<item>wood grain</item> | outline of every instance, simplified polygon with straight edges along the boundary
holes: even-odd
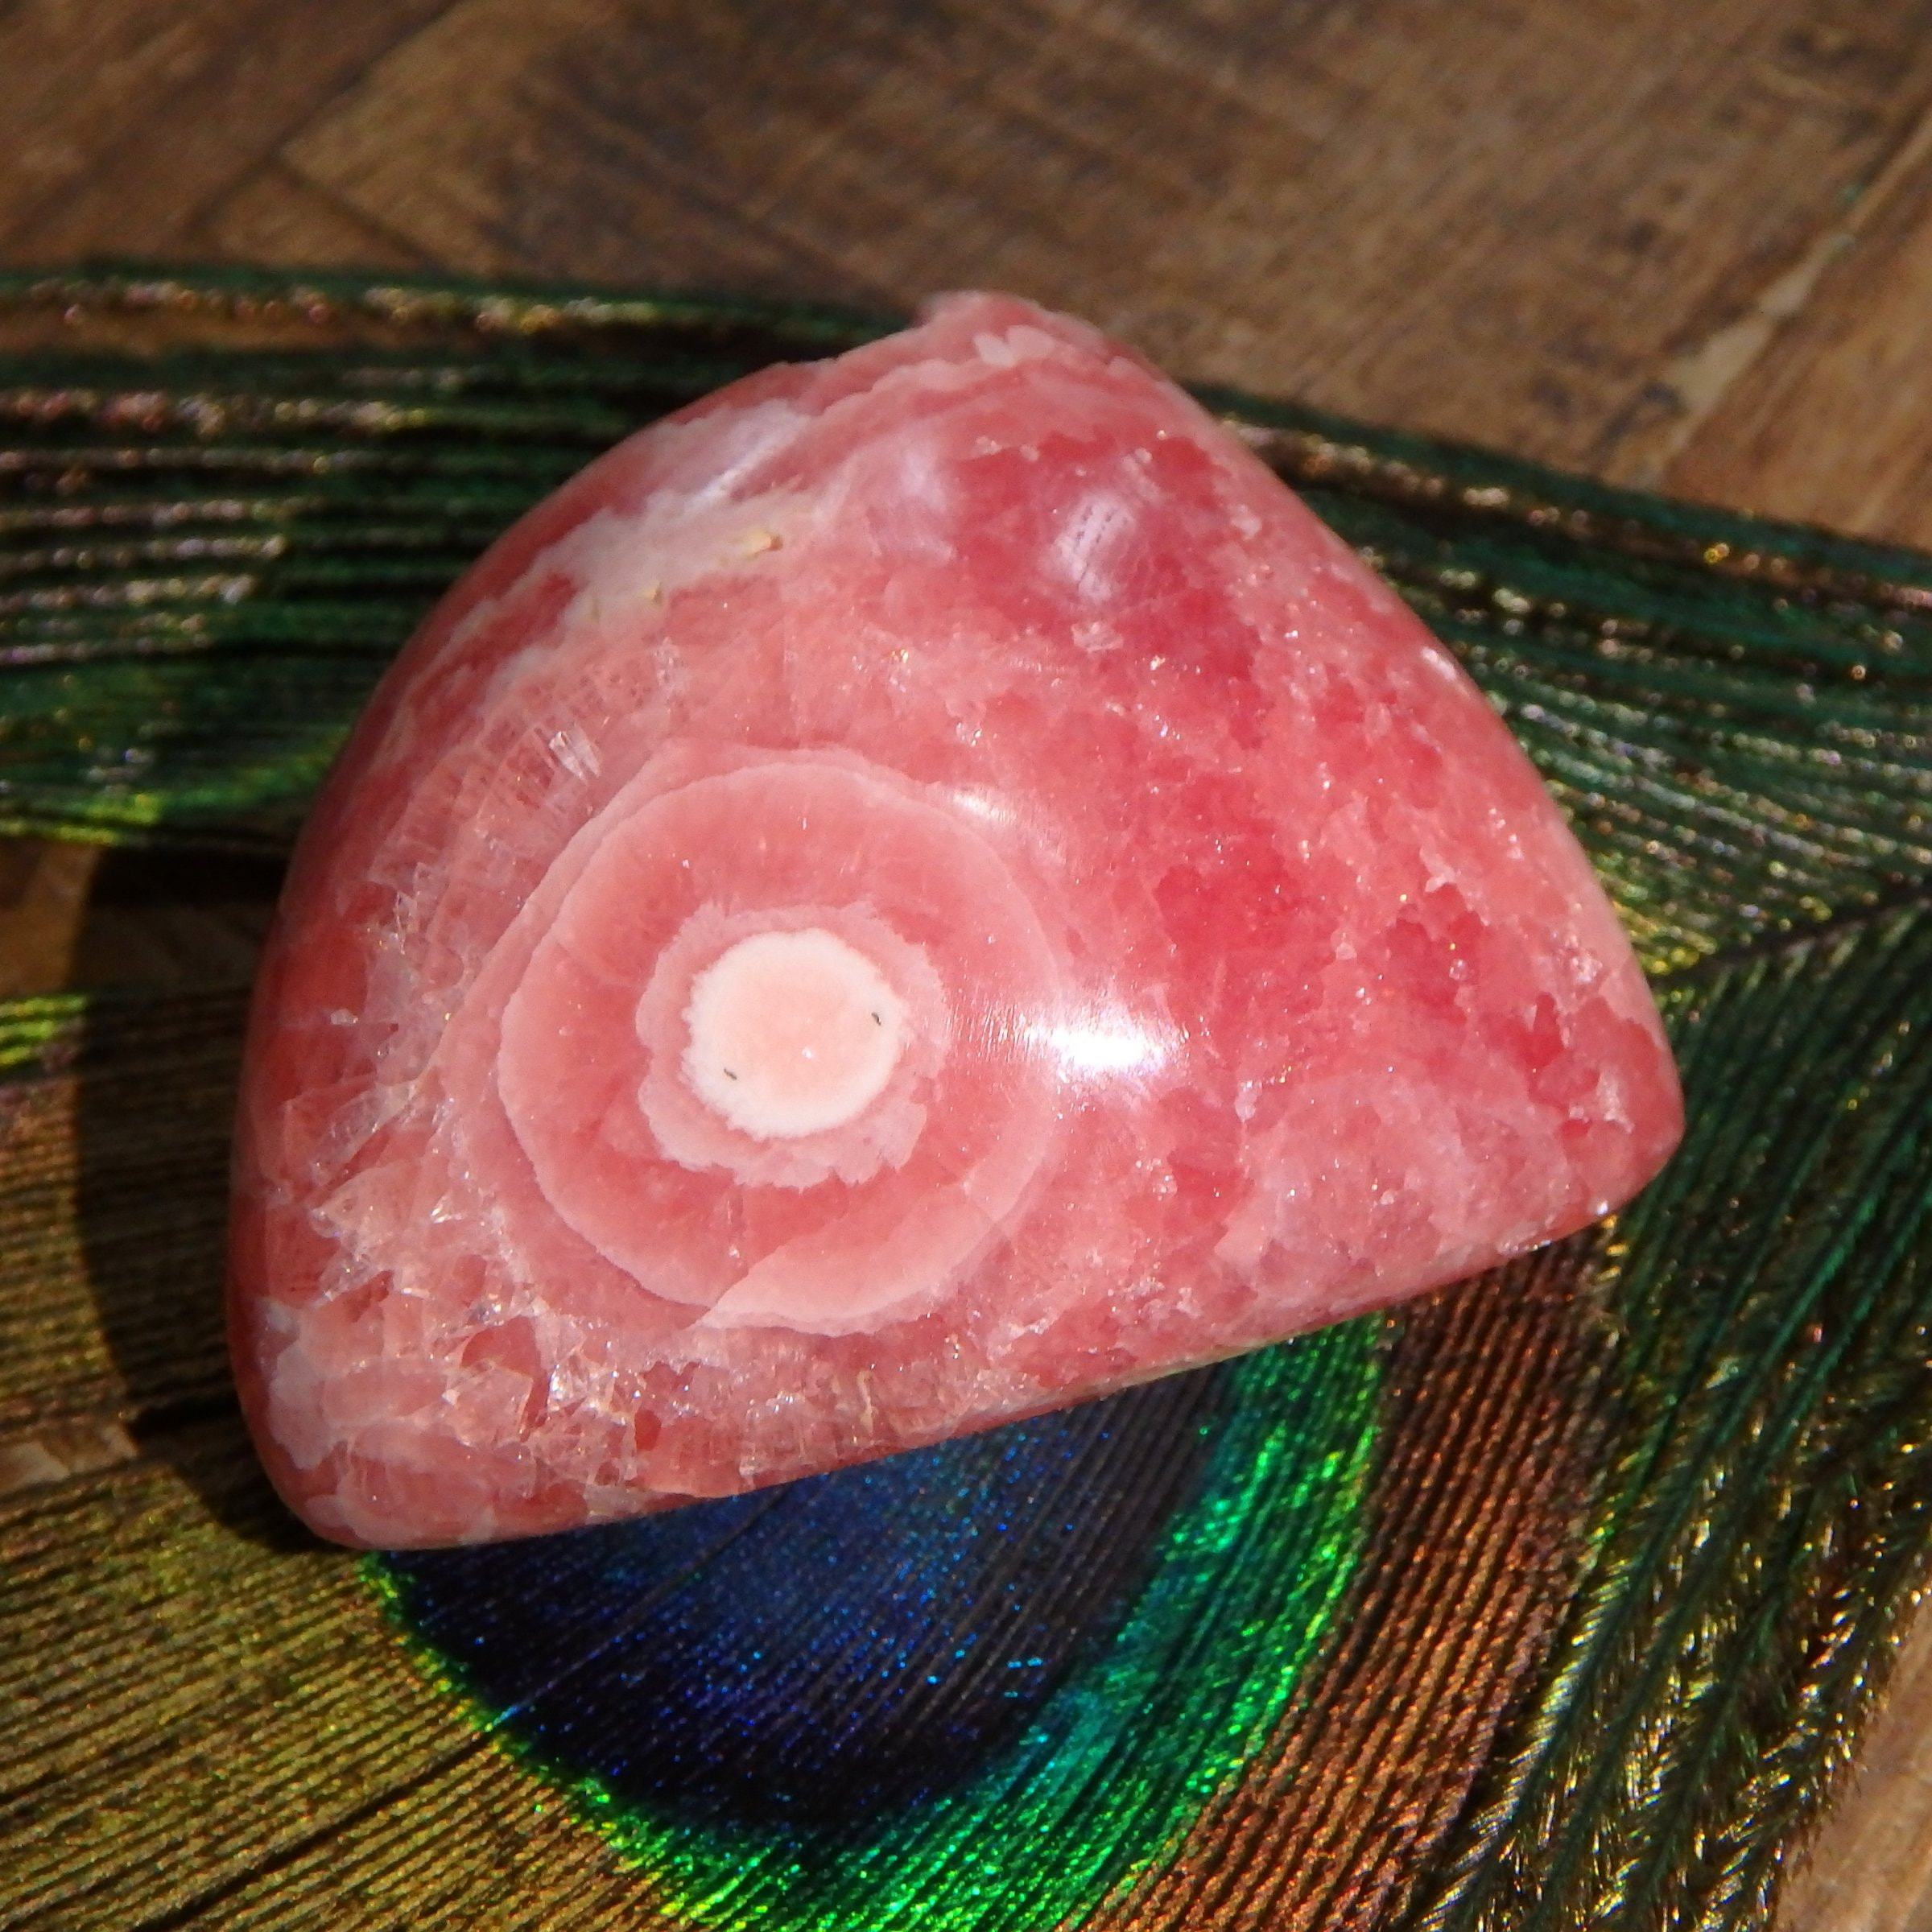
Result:
[[[360,76],[376,56],[446,8],[449,0],[201,0],[190,6],[172,0],[37,0],[0,10],[0,106],[6,154],[0,162],[0,241],[15,258],[59,259],[112,250],[151,255],[196,246],[204,213],[235,190],[258,163]]]
[[[1927,1932],[1932,1926],[1932,1612],[1922,1611],[1895,1669],[1890,1697],[1864,1738],[1857,1767],[1807,1862],[1789,1887],[1781,1908],[1780,1923],[1786,1932]]]
[[[901,303],[932,287],[989,280],[1092,314],[1174,367],[1567,462],[1604,464],[1663,365],[1747,306],[1909,132],[1932,97],[1932,41],[1923,10],[1857,0],[1575,7],[1484,0],[1435,10],[1308,0],[1289,7],[1177,6],[1170,0],[961,0],[856,10],[831,0],[689,10],[670,0],[462,0],[287,147],[293,167],[421,248],[469,267],[706,281]]]
[[[1092,315],[1175,368],[1735,504],[1932,543],[1932,4],[1911,0],[1463,0],[1451,8],[1368,0],[0,0],[0,261],[55,262],[108,252],[656,281],[903,306],[952,283],[1002,283]],[[262,877],[170,874],[17,847],[0,856],[0,984],[10,990],[106,974],[229,976],[245,965],[269,887]],[[1932,1932],[1932,1613],[1926,1614],[1845,1798],[1785,1901],[1786,1932]],[[56,1462],[113,1453],[93,1442],[47,1446]]]
[[[1912,146],[1909,166],[1890,171],[1851,246],[1835,250],[1811,299],[1799,308],[1724,395],[1672,463],[1662,480],[1683,493],[1752,504],[1774,513],[1932,544],[1932,126]]]

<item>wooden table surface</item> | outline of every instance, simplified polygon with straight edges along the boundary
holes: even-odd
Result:
[[[1624,481],[1932,545],[1932,4],[1867,0],[0,0],[0,262],[59,266],[91,255],[420,268],[749,290],[894,308],[948,285],[999,284],[1090,316],[1180,373],[1496,445]],[[1858,1769],[1785,1901],[1788,1932],[1922,1932],[1932,1926],[1932,1612],[1922,1617]],[[232,968],[259,915],[255,904],[130,892],[85,852],[0,848],[0,990],[44,988],[73,974]]]

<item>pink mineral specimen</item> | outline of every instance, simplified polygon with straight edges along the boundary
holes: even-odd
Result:
[[[244,1080],[233,1250],[232,1329],[243,1398],[275,1482],[316,1530],[350,1544],[415,1546],[545,1532],[778,1481],[1043,1410],[1415,1294],[1580,1227],[1642,1186],[1678,1138],[1681,1099],[1655,1009],[1616,918],[1537,775],[1474,687],[1399,601],[1264,467],[1166,381],[1088,328],[1005,297],[942,299],[918,327],[831,361],[770,369],[623,443],[525,518],[452,592],[383,683],[306,831],[261,977]]]

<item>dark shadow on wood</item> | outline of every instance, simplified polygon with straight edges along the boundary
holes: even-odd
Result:
[[[77,948],[76,980],[105,990],[80,1038],[72,1067],[77,1119],[75,1206],[87,1276],[120,1387],[119,1418],[147,1455],[171,1465],[216,1517],[237,1534],[279,1549],[312,1548],[314,1540],[278,1502],[246,1442],[227,1356],[224,1302],[229,1155],[248,973],[279,881],[280,865],[257,859],[128,852],[113,854],[99,869]],[[234,1457],[209,1455],[209,1429],[234,1423]]]

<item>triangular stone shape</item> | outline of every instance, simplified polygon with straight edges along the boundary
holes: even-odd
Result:
[[[529,1535],[784,1480],[1059,1406],[1410,1296],[1582,1226],[1645,1183],[1680,1132],[1679,1091],[1652,1000],[1615,915],[1536,773],[1471,682],[1401,601],[1257,460],[1141,361],[1084,326],[1002,296],[942,299],[917,327],[830,361],[765,371],[619,445],[507,533],[447,597],[381,686],[304,833],[261,978],[244,1079],[233,1244],[232,1325],[246,1406],[277,1486],[322,1534],[390,1547]]]

